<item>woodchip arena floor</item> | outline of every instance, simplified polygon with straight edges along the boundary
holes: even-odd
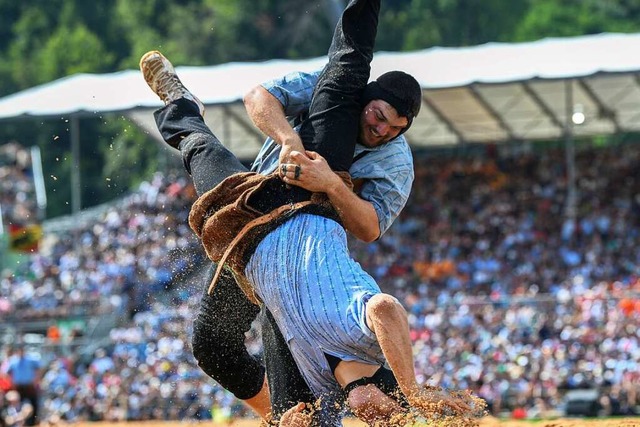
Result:
[[[593,427],[640,427],[640,417],[628,418],[586,419],[576,419],[530,420],[505,420],[489,417],[485,417],[479,421],[479,427]],[[241,419],[237,419],[225,424],[217,424],[211,421],[205,422],[180,421],[168,422],[160,422],[156,421],[150,422],[110,423],[101,422],[72,424],[75,427],[131,427],[135,426],[148,427],[184,427],[188,426],[209,427],[258,427],[260,423],[256,420]],[[344,422],[344,427],[364,427],[365,424],[357,420],[353,420],[349,419]],[[441,427],[437,424],[424,424],[423,427]]]

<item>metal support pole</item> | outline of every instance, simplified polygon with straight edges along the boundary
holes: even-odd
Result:
[[[81,182],[80,159],[79,119],[77,115],[71,115],[71,155],[72,159],[71,174],[71,193],[72,213],[78,213],[81,209],[82,204],[81,201]]]
[[[222,125],[223,143],[229,150],[233,151],[234,147],[231,146],[232,142],[231,136],[231,129],[230,124],[231,118],[227,110],[228,109],[222,109]]]
[[[573,97],[573,82],[570,80],[565,80],[565,107],[566,111],[565,126],[565,151],[567,174],[567,194],[565,210],[566,217],[574,221],[577,215],[577,197],[576,182],[575,159],[575,148],[573,130],[573,116],[574,112]]]
[[[8,233],[5,233],[2,209],[0,203],[0,272],[4,270],[6,263],[7,254],[9,249],[9,238]]]
[[[31,160],[36,198],[38,209],[38,219],[41,220],[45,219],[46,213],[47,201],[45,184],[43,170],[40,147],[36,146],[31,146]]]

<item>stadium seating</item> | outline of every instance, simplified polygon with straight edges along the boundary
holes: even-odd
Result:
[[[521,408],[529,417],[575,410],[578,401],[565,398],[586,385],[597,392],[598,414],[631,414],[640,407],[640,338],[636,333],[640,315],[640,178],[636,171],[640,158],[640,142],[614,146],[581,148],[576,159],[578,192],[577,217],[565,216],[567,183],[562,150],[534,147],[512,155],[487,149],[468,158],[453,152],[415,152],[416,180],[410,202],[391,229],[373,245],[350,241],[354,256],[386,291],[397,295],[408,311],[420,379],[449,388],[470,388],[488,401],[495,415]],[[193,281],[194,267],[205,258],[185,219],[194,196],[187,177],[178,172],[155,175],[125,198],[100,208],[90,221],[47,222],[39,251],[21,268],[3,271],[0,281],[0,314],[9,321],[14,336],[30,331],[45,335],[52,322],[60,328],[58,341],[34,346],[50,373],[42,397],[45,414],[76,420],[208,418],[213,407],[248,416],[246,408],[201,373],[189,351],[191,319],[201,290]],[[12,200],[20,192],[2,180],[1,200]],[[11,344],[0,349],[0,362],[11,356]],[[68,377],[71,386],[54,386]],[[256,330],[251,346],[258,351]]]

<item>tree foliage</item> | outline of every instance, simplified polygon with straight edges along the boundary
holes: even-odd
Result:
[[[532,4],[528,12],[513,35],[513,41],[532,40],[548,37],[562,37],[609,32],[633,32],[640,31],[640,0],[566,0],[562,2],[554,0],[535,0]]]
[[[176,65],[208,65],[236,61],[257,61],[275,58],[298,58],[325,55],[336,19],[348,0],[91,0],[0,0],[0,95],[6,95],[43,83],[77,73],[101,73],[137,68],[139,57],[147,50],[159,49],[166,53]],[[508,42],[606,32],[632,32],[640,30],[640,0],[385,0],[382,5],[377,45],[378,50],[395,51],[424,49],[434,46],[467,46],[496,41]],[[99,117],[82,122],[82,166],[84,206],[89,206],[119,195],[146,174],[161,166],[165,154],[132,124],[120,117]],[[39,144],[42,149],[49,200],[57,202],[50,209],[50,217],[69,210],[70,149],[67,118],[57,120],[17,121],[0,127],[0,141],[18,140],[26,145]],[[122,168],[124,161],[132,168]]]

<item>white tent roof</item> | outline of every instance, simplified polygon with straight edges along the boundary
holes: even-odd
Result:
[[[415,76],[424,89],[422,111],[407,136],[414,147],[452,144],[463,142],[497,142],[561,138],[568,117],[577,109],[584,113],[587,121],[573,129],[576,135],[591,135],[640,130],[640,54],[640,34],[601,34],[568,38],[552,38],[526,43],[493,43],[467,48],[435,48],[405,53],[377,52],[372,65],[372,78],[394,69],[404,70]],[[130,70],[109,74],[80,74],[68,77],[0,99],[0,119],[28,116],[60,117],[75,114],[89,115],[110,112],[125,113],[159,139],[150,111],[162,105],[146,85],[139,71]],[[290,71],[319,69],[325,63],[325,57],[305,60],[275,60],[258,63],[235,63],[203,67],[176,67],[181,79],[207,106],[206,121],[217,135],[240,157],[252,157],[264,139],[248,119],[241,102],[243,93],[254,85]]]

